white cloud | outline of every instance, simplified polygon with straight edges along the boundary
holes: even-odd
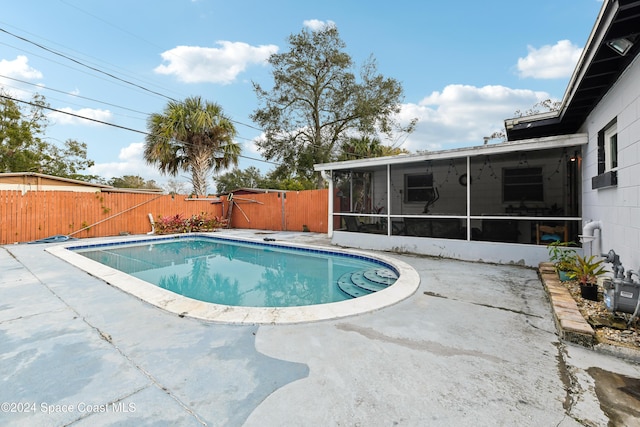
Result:
[[[263,131],[259,136],[255,137],[249,141],[241,142],[242,150],[242,155],[250,156],[255,157],[260,155],[260,152],[256,144],[256,141],[265,139],[265,134]]]
[[[307,20],[303,21],[303,25],[313,31],[318,31],[322,30],[327,27],[334,27],[336,26],[335,22],[334,22],[330,20],[325,22],[326,21],[322,21],[315,19],[311,19],[313,20]]]
[[[97,163],[88,169],[88,173],[98,175],[107,179],[115,177],[121,177],[127,175],[140,176],[146,180],[154,180],[159,184],[165,183],[170,177],[161,174],[157,168],[147,164],[144,158],[144,142],[133,143],[121,149],[118,156],[119,161],[115,162]]]
[[[23,55],[20,55],[14,60],[9,61],[4,59],[0,60],[0,74],[14,78],[27,79],[31,80],[36,79],[41,79],[43,76],[41,72],[29,66],[27,57]]]
[[[384,135],[379,135],[384,144],[402,147],[412,152],[423,150],[435,151],[439,150],[482,145],[485,137],[504,129],[504,120],[513,117],[517,110],[525,111],[541,101],[552,98],[548,93],[524,89],[515,89],[497,85],[478,87],[467,85],[448,85],[441,91],[435,91],[417,103],[404,103],[396,119],[405,126],[414,118],[418,118],[418,122],[413,133],[409,135],[394,135],[399,139],[395,141],[386,140]],[[260,153],[255,144],[255,140],[265,138],[263,133],[250,142],[243,142],[243,154],[252,156]]]
[[[26,85],[11,79],[26,80],[35,80],[40,79],[44,76],[40,71],[28,65],[28,57],[21,55],[12,60],[8,60],[4,59],[0,60],[0,75],[5,76],[10,78],[0,77],[0,86],[7,92],[14,97],[24,99],[31,98],[32,94],[31,90]]]
[[[483,144],[483,138],[504,128],[504,119],[513,117],[515,110],[525,110],[542,100],[550,98],[549,94],[530,90],[514,89],[502,86],[490,86],[478,87],[466,85],[448,85],[440,92],[434,92],[416,104],[410,103],[404,104],[399,115],[399,120],[405,124],[415,117],[419,119],[416,129],[401,146],[411,151],[422,150],[436,150]]]
[[[264,64],[270,56],[278,51],[278,47],[274,45],[263,45],[255,47],[241,42],[218,41],[219,48],[215,48],[192,46],[179,46],[160,54],[167,64],[163,64],[153,69],[157,74],[174,75],[181,81],[187,83],[200,83],[204,82],[228,84],[234,81],[238,75],[246,69],[249,64]]]
[[[547,45],[543,46],[538,49],[528,45],[529,54],[526,57],[518,59],[517,66],[519,76],[523,78],[532,77],[530,78],[546,79],[565,78],[571,75],[579,59],[583,49],[573,44],[568,40],[560,40],[553,46]]]
[[[189,172],[181,172],[176,176],[165,175],[160,172],[156,166],[150,165],[144,160],[144,142],[136,142],[128,145],[120,150],[118,157],[118,161],[102,163],[97,163],[93,166],[87,169],[86,173],[100,176],[108,180],[115,177],[121,177],[126,175],[139,176],[146,180],[154,180],[157,185],[166,189],[170,180],[183,183],[185,188],[191,188],[190,180],[191,178]],[[249,166],[255,166],[261,169],[264,174],[272,165],[266,163],[253,161],[241,158],[239,168],[244,169]],[[253,141],[243,143],[242,156],[260,157]],[[215,185],[210,176],[208,183],[210,191],[215,191]],[[229,171],[225,170],[220,173],[225,173]]]
[[[48,114],[48,116],[54,123],[62,125],[100,125],[97,122],[90,120],[83,119],[81,117],[85,117],[91,119],[102,121],[107,121],[112,118],[112,113],[108,110],[85,108],[77,110],[67,107],[57,109],[62,112],[55,111]],[[64,114],[69,113],[71,114]]]

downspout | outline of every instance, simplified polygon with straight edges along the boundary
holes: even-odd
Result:
[[[590,221],[586,223],[583,227],[583,234],[579,236],[581,243],[591,243],[597,239],[597,247],[598,251],[595,252],[598,254],[602,253],[600,251],[601,239],[598,239],[594,233],[596,229],[601,231],[599,233],[601,236],[602,230],[602,222],[598,220],[596,221]],[[593,256],[593,249],[594,245],[592,243],[591,249],[591,253]]]

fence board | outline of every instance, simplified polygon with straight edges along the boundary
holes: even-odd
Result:
[[[203,213],[218,216],[228,212],[229,202],[223,196],[222,203],[212,204],[211,200],[190,200],[184,195],[169,195],[105,192],[88,193],[55,191],[31,191],[27,192],[0,190],[0,244],[32,241],[60,234],[79,238],[113,236],[121,234],[146,234],[152,229],[147,215],[151,213],[156,220],[162,216],[173,216],[179,214],[186,217]],[[310,232],[327,232],[327,189],[296,192],[256,194],[237,196],[230,225],[234,228],[246,228],[268,230],[302,231],[304,224]]]
[[[292,191],[284,193],[253,194],[233,197],[235,204],[232,215],[231,226],[235,228],[247,228],[282,231],[303,231],[305,228],[313,232],[327,232],[327,216],[328,190],[310,190],[306,191]],[[224,211],[228,213],[228,201],[224,202]]]

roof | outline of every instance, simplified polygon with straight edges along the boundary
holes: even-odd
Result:
[[[71,188],[76,187],[95,189],[95,191],[110,192],[148,193],[162,193],[163,189],[119,188],[115,187],[62,177],[33,172],[13,172],[11,173],[0,173],[0,183],[20,185],[32,185],[49,187],[56,186],[56,182],[62,186]]]
[[[387,165],[404,164],[442,159],[450,159],[507,153],[541,150],[576,146],[588,143],[588,134],[573,134],[530,139],[525,141],[512,141],[461,148],[428,152],[423,154],[388,156],[319,164],[314,165],[314,170],[320,171],[372,167],[378,167]]]
[[[78,180],[33,172],[12,172],[8,173],[0,173],[0,180],[5,181],[12,178],[16,178],[19,180],[24,181],[28,178],[33,178],[37,180],[54,181],[66,184],[78,185],[86,187],[94,187],[100,189],[104,188],[108,188],[109,186],[100,184],[96,184]]]
[[[605,0],[594,27],[572,76],[562,101],[560,111],[504,120],[509,141],[573,133],[577,132],[587,117],[640,52],[640,0]],[[631,49],[624,55],[617,53],[607,43],[620,38],[624,38],[633,43]]]

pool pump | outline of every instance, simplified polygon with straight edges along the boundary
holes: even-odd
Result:
[[[637,318],[640,311],[640,281],[633,280],[633,276],[640,280],[639,272],[632,270],[627,271],[626,274],[619,257],[612,249],[604,256],[607,262],[612,263],[613,267],[613,279],[607,278],[603,283],[604,291],[604,302],[608,311],[632,314],[628,322],[628,326]]]

